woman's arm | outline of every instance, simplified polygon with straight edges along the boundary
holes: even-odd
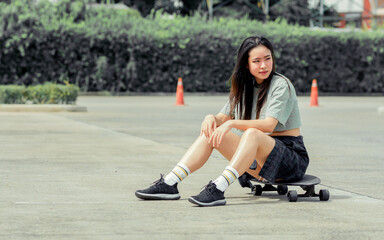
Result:
[[[218,127],[231,118],[229,116],[222,113],[218,113],[217,115],[210,114],[206,116],[201,126],[201,131],[200,135],[204,135],[209,138],[216,129]]]
[[[217,126],[217,127],[221,125],[225,122],[231,119],[229,116],[222,113],[219,113],[214,116]]]
[[[228,120],[226,121],[218,127],[217,126],[216,130],[210,135],[208,143],[212,142],[212,143],[214,147],[218,147],[220,144],[225,134],[231,130],[232,128],[236,128],[241,130],[245,130],[251,128],[255,128],[260,130],[261,131],[265,132],[272,133],[278,122],[278,120],[272,117],[267,117],[267,118],[260,120]]]
[[[230,120],[228,123],[231,128],[236,128],[241,130],[245,130],[249,128],[254,128],[258,129],[263,132],[268,133],[272,133],[276,126],[278,122],[278,120],[272,117],[266,117],[265,119],[251,120]]]

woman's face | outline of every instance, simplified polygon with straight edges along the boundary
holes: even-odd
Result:
[[[252,49],[249,52],[248,62],[247,67],[252,75],[256,78],[257,83],[260,84],[266,79],[268,78],[272,71],[273,67],[273,60],[271,52],[268,48],[262,45],[259,45],[259,46]]]

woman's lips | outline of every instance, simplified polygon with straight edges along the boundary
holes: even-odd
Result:
[[[261,71],[263,72],[259,72],[259,73],[264,75],[268,73],[268,71]]]

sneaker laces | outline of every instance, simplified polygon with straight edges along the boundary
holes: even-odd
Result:
[[[212,179],[208,184],[202,187],[201,189],[207,190],[209,193],[213,193],[213,192],[216,187],[216,183],[215,185],[212,181]]]
[[[160,183],[164,182],[164,174],[160,174],[160,179],[159,179],[152,183],[152,185],[158,185]]]

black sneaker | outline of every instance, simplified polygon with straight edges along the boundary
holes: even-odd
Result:
[[[191,196],[188,200],[192,203],[202,207],[213,206],[225,205],[226,201],[224,196],[224,192],[221,191],[217,189],[216,184],[214,184],[211,180],[205,187],[205,188],[200,194],[195,196]]]
[[[149,188],[142,190],[137,190],[135,193],[136,197],[146,200],[176,200],[180,199],[179,191],[178,191],[177,187],[177,183],[171,186],[165,183],[164,180],[162,173],[160,179],[154,182]]]

